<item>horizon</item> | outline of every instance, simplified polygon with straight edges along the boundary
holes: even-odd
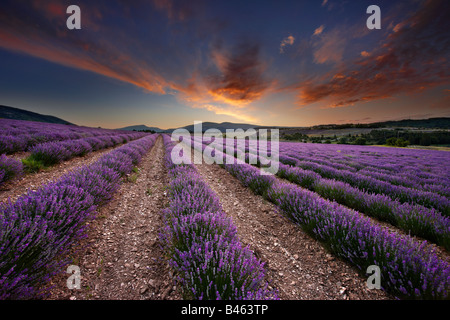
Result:
[[[18,2],[7,0],[0,3],[0,64],[3,71],[0,75],[0,104],[57,117],[78,125],[114,129],[143,124],[165,130],[191,125],[194,121],[244,123],[261,126],[294,127],[309,127],[319,125],[361,123],[450,117],[450,47],[446,3],[442,0],[396,1],[339,1],[335,0],[275,2],[197,1],[157,0],[129,3],[119,0],[90,2],[86,0],[72,2],[61,0]],[[69,30],[65,24],[69,16],[65,10],[73,3],[81,8],[81,30]],[[373,3],[381,8],[381,29],[368,29],[366,9]]]
[[[250,123],[243,123],[226,121],[222,122],[206,121],[200,121],[203,123],[213,123],[221,125],[225,123],[229,123],[235,125],[243,124],[247,126],[252,125],[256,127],[269,128],[278,128],[282,129],[289,128],[309,128],[325,126],[331,126],[354,125],[367,125],[381,123],[379,122],[368,122],[364,123],[352,122],[336,124],[337,123],[323,123],[315,125],[309,126],[275,126],[267,125],[261,126]],[[88,126],[81,124],[73,123],[69,123],[72,125],[83,127],[99,128],[111,130],[120,130],[126,128],[134,127],[145,126],[149,128],[155,128],[160,129],[163,131],[167,131],[195,125],[193,124],[195,123],[182,125],[177,127],[163,128],[149,125],[145,124],[133,124],[118,128],[107,128],[99,126]],[[424,121],[435,119],[450,119],[450,117],[432,117],[428,118],[420,118],[416,119],[406,118],[388,120],[381,122],[391,122],[415,120]],[[30,120],[10,119],[13,120],[25,121],[42,122],[40,121]],[[41,114],[43,116],[47,116],[54,117],[53,115],[45,114],[47,115]],[[8,120],[8,118],[4,118],[0,117],[0,119]],[[22,109],[18,110],[23,110],[33,112],[33,111]],[[62,119],[57,117],[56,118],[66,121],[66,119]],[[19,108],[12,107],[12,108],[18,109]],[[12,106],[4,106],[6,107],[10,107]]]

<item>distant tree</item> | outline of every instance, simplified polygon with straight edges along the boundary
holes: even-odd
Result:
[[[396,144],[397,138],[393,137],[386,139],[386,144],[390,146],[395,146]]]
[[[348,142],[346,138],[345,137],[341,137],[338,141],[339,144],[347,144]]]
[[[411,143],[407,140],[402,139],[404,138],[398,138],[393,137],[386,139],[386,144],[390,146],[403,147],[405,147],[409,145]]]
[[[409,141],[405,140],[402,138],[398,138],[396,142],[396,146],[399,147],[405,147],[409,145],[410,144]]]
[[[359,145],[365,145],[366,143],[366,139],[361,137],[359,137],[355,140],[354,144]]]

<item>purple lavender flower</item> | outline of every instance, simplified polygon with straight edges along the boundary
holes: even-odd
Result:
[[[0,184],[4,182],[12,179],[23,174],[23,166],[21,162],[17,160],[10,158],[9,158],[5,155],[0,155]]]

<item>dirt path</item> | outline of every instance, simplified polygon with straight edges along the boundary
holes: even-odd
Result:
[[[57,280],[56,287],[52,292],[51,299],[109,299],[132,300],[147,299],[162,300],[181,299],[174,289],[168,265],[163,259],[163,253],[159,247],[158,238],[159,229],[162,223],[160,212],[167,202],[164,189],[167,182],[167,173],[163,163],[164,147],[160,136],[151,151],[141,160],[139,175],[136,181],[123,183],[112,201],[100,209],[98,217],[91,226],[87,241],[90,246],[77,254],[73,262],[80,267],[82,289],[78,290],[69,290],[66,285],[67,277],[62,276]]]
[[[103,155],[123,145],[117,146],[92,152],[83,157],[76,157],[63,162],[37,173],[25,174],[21,177],[7,182],[0,186],[0,203],[5,202],[10,198],[14,202],[20,195],[24,194],[29,190],[35,190],[42,185],[58,179],[65,174],[74,169],[81,166],[88,165],[96,161]]]
[[[276,213],[274,205],[261,197],[256,195],[225,170],[217,165],[197,164],[197,169],[207,183],[218,195],[224,210],[232,219],[237,228],[240,239],[254,251],[256,256],[265,262],[267,273],[266,278],[272,286],[279,289],[279,295],[282,300],[349,299],[354,300],[361,299],[368,300],[393,299],[380,290],[369,290],[366,283],[367,279],[359,276],[355,269],[348,264],[331,256],[322,246],[293,223]]]

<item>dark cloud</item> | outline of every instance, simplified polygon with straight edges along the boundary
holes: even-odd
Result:
[[[246,102],[258,99],[269,86],[270,82],[265,79],[263,75],[265,69],[265,65],[260,56],[260,45],[251,40],[249,41],[244,41],[233,47],[230,52],[223,51],[220,45],[213,49],[213,59],[219,72],[208,76],[209,82],[210,93],[225,98],[223,99],[232,100],[238,102]]]

